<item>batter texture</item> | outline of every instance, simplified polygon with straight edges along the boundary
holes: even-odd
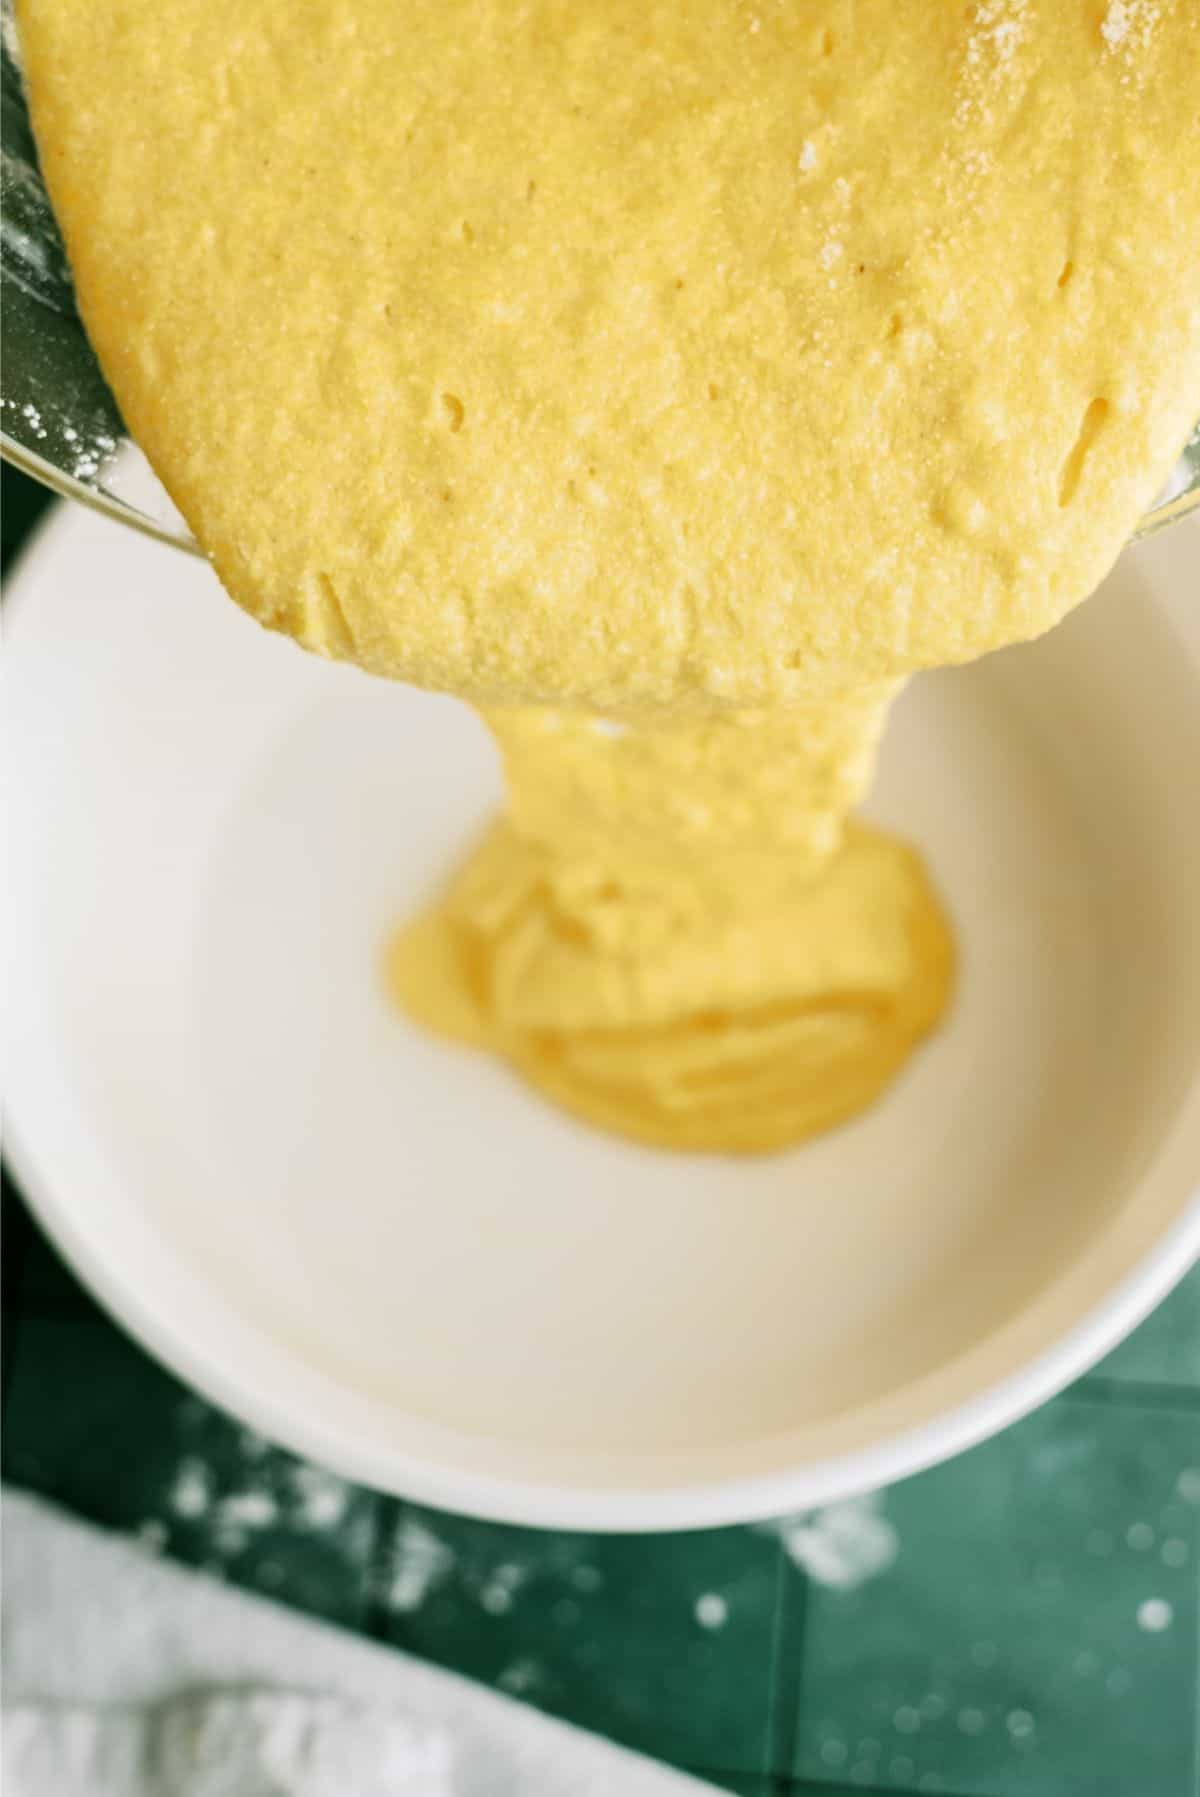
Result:
[[[398,943],[392,969],[403,1000],[435,1026],[497,1047],[553,1096],[600,1123],[676,1147],[766,1149],[838,1120],[876,1093],[945,1004],[953,954],[937,901],[912,851],[843,820],[865,785],[889,698],[907,674],[1039,634],[1096,586],[1163,479],[1200,409],[1200,15],[1191,0],[509,0],[109,0],[25,0],[19,11],[35,123],[87,325],[125,415],[234,597],[265,624],[377,673],[459,693],[484,709],[507,762],[511,805],[435,911]]]
[[[943,1011],[954,965],[950,934],[917,854],[898,841],[842,820],[868,774],[889,694],[872,688],[840,703],[625,730],[569,711],[538,709],[488,714],[504,756],[511,804],[431,914],[400,935],[392,957],[392,982],[407,1008],[431,1027],[504,1053],[537,1086],[586,1119],[663,1147],[754,1152],[783,1146],[841,1120],[874,1098]]]

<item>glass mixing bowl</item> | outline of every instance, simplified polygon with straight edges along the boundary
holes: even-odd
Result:
[[[199,554],[198,548],[141,454],[129,438],[78,317],[68,263],[42,180],[22,89],[11,0],[4,0],[2,46],[2,118],[3,185],[0,209],[0,266],[5,298],[0,323],[0,452],[19,468],[55,489],[159,538]],[[1170,482],[1138,529],[1141,536],[1200,506],[1200,429],[1198,425]]]

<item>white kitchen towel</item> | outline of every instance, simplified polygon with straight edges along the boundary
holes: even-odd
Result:
[[[2,1756],[4,1797],[719,1797],[714,1789],[458,1677],[156,1559],[140,1546],[79,1523],[29,1495],[6,1489],[3,1500],[4,1696]]]

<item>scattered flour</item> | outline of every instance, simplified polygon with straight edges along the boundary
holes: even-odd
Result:
[[[393,1544],[383,1599],[391,1610],[407,1614],[419,1609],[431,1591],[450,1574],[456,1564],[454,1552],[425,1525],[415,1519],[405,1517],[399,1527]]]
[[[1158,7],[1152,0],[1109,0],[1108,8],[1100,27],[1101,37],[1110,51],[1143,50],[1149,42],[1158,20]]]
[[[3,254],[5,274],[26,287],[37,299],[59,311],[70,302],[71,280],[67,261],[56,231],[39,171],[34,164],[6,148],[0,154],[0,182],[4,195],[4,206],[0,216],[0,250]]]
[[[1184,1501],[1191,1504],[1200,1504],[1200,1467],[1187,1467],[1180,1472],[1176,1484],[1176,1490],[1179,1497]]]
[[[170,1506],[177,1516],[191,1521],[206,1514],[212,1501],[213,1478],[209,1465],[194,1457],[189,1457],[180,1463],[170,1495]]]
[[[1112,0],[1101,26],[1101,35],[1110,48],[1116,48],[1124,42],[1128,34],[1130,21],[1130,8],[1127,0]]]
[[[93,438],[92,443],[81,447],[68,467],[68,471],[75,479],[85,482],[94,480],[107,460],[115,453],[117,446],[116,440],[111,435],[101,434]],[[69,427],[63,434],[71,444],[79,442],[79,434]]]
[[[503,1669],[497,1682],[501,1689],[515,1696],[524,1696],[531,1693],[544,1683],[544,1670],[537,1661],[527,1658],[522,1658],[511,1663]]]
[[[1002,69],[1011,63],[1022,39],[1024,28],[1024,0],[983,0],[974,10],[971,34],[967,41],[966,59],[969,67],[981,71]]]
[[[61,413],[53,416],[31,401],[20,402],[6,395],[0,401],[11,425],[10,434],[26,448],[46,444],[38,453],[60,470],[80,482],[93,482],[117,450],[117,439],[107,432],[96,432],[89,439]]]
[[[252,1535],[278,1525],[280,1518],[280,1503],[269,1490],[251,1489],[233,1493],[220,1499],[213,1508],[213,1542],[218,1552],[234,1554],[241,1551],[248,1543]]]
[[[490,1614],[497,1615],[507,1613],[511,1608],[517,1591],[528,1575],[528,1569],[515,1563],[505,1563],[496,1567],[488,1576],[480,1590],[479,1599],[482,1608]]]
[[[264,1439],[248,1431],[239,1436],[240,1460],[219,1475],[217,1467],[199,1454],[190,1453],[179,1461],[167,1494],[166,1507],[168,1515],[200,1531],[204,1545],[219,1557],[236,1555],[269,1530],[277,1528],[307,1534],[332,1533],[344,1523],[353,1489],[335,1474],[275,1452]]]
[[[971,206],[976,185],[987,177],[991,168],[990,155],[974,146],[978,124],[1014,107],[1021,92],[1019,51],[1025,35],[1025,0],[980,0],[971,13],[969,33],[958,81],[958,91],[953,118],[956,142],[947,148],[946,181],[964,210]]]
[[[3,5],[0,9],[0,46],[19,72],[22,68],[21,51],[15,16],[15,8],[12,0],[3,0]]]
[[[0,21],[5,113],[5,142],[0,154],[0,183],[5,198],[0,213],[0,259],[7,298],[10,283],[62,318],[74,318],[75,308],[71,272],[48,199],[20,97],[20,51],[12,0],[4,0]],[[114,436],[98,427],[93,360],[79,329],[79,356],[63,361],[60,355],[44,366],[37,333],[15,324],[4,349],[19,377],[10,383],[25,393],[36,392],[37,403],[4,395],[5,427],[15,442],[78,481],[93,483],[118,445]]]
[[[346,1482],[318,1467],[310,1465],[299,1465],[292,1474],[292,1485],[304,1523],[314,1529],[334,1529],[344,1520],[350,1498],[350,1489]]]
[[[719,1593],[706,1592],[697,1598],[694,1608],[695,1617],[700,1626],[708,1630],[716,1630],[723,1627],[728,1617],[728,1603]]]
[[[899,1538],[895,1527],[884,1514],[884,1495],[877,1493],[833,1504],[817,1511],[779,1519],[764,1526],[778,1536],[791,1560],[818,1584],[837,1589],[853,1589],[892,1566],[899,1552]]]

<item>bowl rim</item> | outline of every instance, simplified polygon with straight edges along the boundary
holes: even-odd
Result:
[[[159,523],[114,493],[78,479],[14,438],[6,431],[0,430],[0,458],[62,497],[72,499],[100,514],[130,527],[148,537],[201,559],[206,559],[204,552],[194,537]],[[1199,476],[1194,483],[1164,503],[1155,505],[1144,515],[1130,541],[1138,541],[1200,510],[1200,480]]]
[[[90,510],[131,528],[165,545],[204,559],[203,552],[195,540],[163,525],[112,493],[78,479],[4,432],[0,431],[0,457],[59,496],[76,501]]]
[[[507,1524],[604,1533],[687,1530],[758,1522],[814,1509],[887,1486],[958,1454],[1031,1412],[1078,1377],[1137,1326],[1200,1258],[1200,1184],[1173,1221],[1098,1300],[1047,1348],[970,1397],[898,1433],[827,1459],[747,1476],[662,1487],[575,1488],[535,1479],[502,1477],[429,1460],[386,1444],[354,1439],[334,1421],[316,1419],[298,1402],[290,1408],[232,1380],[160,1310],[144,1302],[134,1281],[113,1268],[74,1221],[10,1117],[4,1155],[38,1224],[112,1320],[167,1369],[212,1402],[290,1451],[328,1467],[356,1483],[445,1511]]]

